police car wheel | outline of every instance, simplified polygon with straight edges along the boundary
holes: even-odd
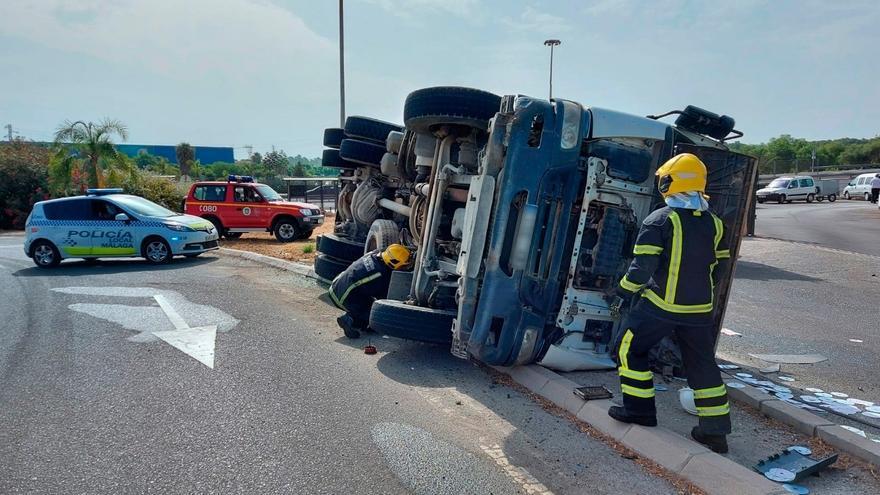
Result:
[[[60,254],[56,248],[49,241],[38,241],[32,249],[32,258],[36,265],[41,268],[49,268],[57,266],[61,260]]]
[[[292,220],[279,220],[275,226],[274,233],[277,240],[281,242],[290,242],[296,240],[300,234],[298,226]]]
[[[160,238],[155,237],[148,239],[144,242],[143,253],[144,257],[151,263],[156,264],[161,264],[169,262],[172,258],[172,253],[170,247],[166,241]]]

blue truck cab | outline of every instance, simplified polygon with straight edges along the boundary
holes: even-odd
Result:
[[[561,99],[548,100],[514,95],[501,98],[499,109],[483,131],[461,132],[455,126],[433,127],[434,153],[417,254],[407,291],[397,291],[397,305],[417,306],[447,318],[453,355],[474,358],[488,364],[506,366],[536,362],[561,370],[612,368],[611,350],[621,322],[608,297],[627,269],[641,220],[663,204],[655,185],[655,170],[676,153],[689,152],[698,155],[708,166],[710,204],[729,230],[734,261],[755,179],[756,159],[730,151],[723,140],[733,133],[733,119],[693,107],[656,117],[641,117]],[[718,280],[719,327],[732,278],[732,268]],[[380,332],[406,337],[407,328],[388,330],[389,318],[376,318]],[[675,125],[659,120],[669,114],[678,114]],[[378,301],[380,308],[391,303]]]

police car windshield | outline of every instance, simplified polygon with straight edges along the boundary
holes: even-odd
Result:
[[[135,196],[129,196],[114,196],[113,200],[126,209],[138,215],[157,217],[168,217],[177,216],[178,214],[159,205],[143,198]]]
[[[276,191],[269,186],[261,184],[255,187],[259,193],[265,200],[270,201],[282,201],[283,199]]]

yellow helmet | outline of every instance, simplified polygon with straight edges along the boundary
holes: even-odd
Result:
[[[400,244],[391,244],[381,254],[383,260],[385,264],[395,270],[405,266],[409,263],[411,253],[406,247]]]
[[[685,192],[699,192],[705,194],[707,179],[707,170],[705,164],[695,155],[688,153],[681,153],[669,159],[655,173],[659,177],[658,188],[664,198],[673,194]]]

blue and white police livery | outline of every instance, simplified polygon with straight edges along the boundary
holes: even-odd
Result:
[[[79,258],[90,259],[116,257],[143,257],[152,263],[166,263],[176,255],[193,257],[210,250],[218,249],[219,234],[211,223],[199,217],[176,213],[141,197],[123,194],[121,189],[89,189],[86,196],[55,199],[36,203],[26,225],[25,251],[38,267],[53,267],[65,258]]]

